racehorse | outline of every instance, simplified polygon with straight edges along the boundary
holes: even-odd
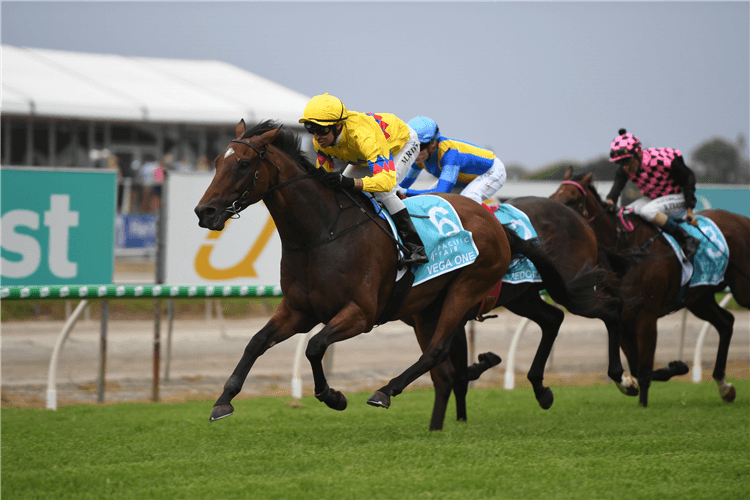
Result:
[[[574,210],[548,198],[522,197],[507,201],[526,214],[537,233],[540,244],[564,279],[571,281],[575,276],[604,261],[606,266],[623,269],[637,261],[633,258],[599,249],[593,230]],[[536,354],[527,375],[539,405],[545,410],[552,406],[554,398],[552,390],[543,385],[544,368],[564,318],[564,312],[544,300],[539,293],[545,286],[540,282],[506,283],[502,287],[496,306],[504,306],[512,312],[530,319],[540,326],[542,335]],[[607,373],[624,395],[638,396],[638,388],[634,379],[624,373],[619,353],[622,303],[615,291],[619,282],[614,272],[603,275],[595,288],[602,299],[596,308],[569,300],[562,304],[571,313],[603,320],[608,332],[609,364]],[[430,429],[437,430],[442,428],[447,405],[452,389],[456,399],[457,420],[466,420],[465,399],[469,380],[477,379],[487,364],[496,364],[492,352],[479,355],[479,363],[470,368],[466,376],[461,373],[463,366],[454,367],[445,362],[431,372],[436,393]],[[453,349],[466,351],[465,320],[458,325]]]
[[[387,386],[386,396],[397,395],[411,382],[448,357],[452,333],[457,323],[494,288],[508,269],[512,250],[505,228],[486,210],[473,201],[459,196],[444,196],[454,207],[465,229],[472,232],[478,255],[472,264],[441,275],[410,289],[400,305],[386,309],[393,291],[399,264],[397,249],[384,221],[375,215],[375,210],[364,195],[326,188],[320,180],[320,171],[302,152],[298,138],[272,121],[265,121],[247,130],[242,119],[236,127],[236,137],[215,160],[215,176],[195,209],[201,227],[220,231],[229,217],[237,217],[244,208],[262,200],[275,222],[282,244],[280,285],[284,296],[275,313],[264,327],[253,336],[213,408],[209,420],[214,421],[233,414],[231,401],[239,392],[256,359],[272,346],[298,333],[305,333],[321,322],[327,325],[309,341],[306,352],[313,374],[315,396],[331,408],[342,411],[347,406],[346,396],[328,386],[321,360],[328,345],[369,331],[377,324],[404,317],[418,318],[417,328],[431,328],[432,340],[426,351],[413,366]],[[549,280],[542,274],[547,285],[564,299],[568,289],[559,276]],[[516,246],[544,260],[544,254],[517,238]],[[436,311],[436,318],[427,318]]]
[[[712,324],[719,333],[719,347],[712,377],[717,383],[720,395],[724,401],[731,402],[736,398],[736,388],[724,380],[728,351],[733,331],[734,316],[716,303],[715,294],[728,287],[741,307],[750,308],[750,218],[719,209],[702,210],[699,214],[713,221],[725,236],[729,252],[729,263],[722,282],[716,285],[691,287],[687,292],[681,289],[681,266],[670,246],[654,226],[635,216],[618,215],[605,208],[601,198],[593,185],[593,173],[572,176],[572,168],[567,169],[564,180],[551,198],[567,204],[589,221],[601,245],[614,250],[647,249],[652,257],[632,267],[622,278],[620,292],[623,303],[622,317],[625,329],[637,336],[638,358],[626,343],[622,344],[632,372],[636,372],[640,389],[639,403],[645,407],[648,403],[648,392],[651,380],[664,381],[674,376],[688,373],[688,366],[681,361],[672,361],[667,368],[653,370],[657,333],[657,319],[686,306],[695,316]],[[706,237],[702,244],[713,244]]]

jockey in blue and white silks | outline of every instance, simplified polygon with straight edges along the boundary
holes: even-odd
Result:
[[[426,193],[443,192],[457,192],[480,203],[494,195],[505,184],[506,174],[504,165],[493,152],[468,142],[442,136],[435,121],[425,116],[417,116],[408,122],[408,125],[416,131],[420,142],[420,153],[416,161],[406,173],[397,171],[399,185],[403,193],[409,196]],[[428,189],[420,190],[410,189],[422,169],[437,178],[437,182]]]

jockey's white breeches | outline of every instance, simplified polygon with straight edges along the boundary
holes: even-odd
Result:
[[[657,214],[661,212],[672,218],[679,219],[683,219],[687,214],[687,205],[685,200],[684,193],[675,193],[653,199],[646,197],[639,198],[626,207],[633,210],[635,214],[652,223]]]
[[[496,157],[493,164],[484,174],[478,176],[468,184],[460,193],[463,196],[474,200],[481,204],[483,200],[491,198],[504,184],[507,176],[504,164]]]

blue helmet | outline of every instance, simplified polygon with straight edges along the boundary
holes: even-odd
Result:
[[[440,136],[439,129],[435,121],[427,117],[419,115],[408,122],[408,125],[417,132],[419,141],[421,143],[429,143],[436,139]]]

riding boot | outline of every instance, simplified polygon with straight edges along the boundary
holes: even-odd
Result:
[[[404,209],[391,214],[391,215],[399,235],[402,239],[403,243],[407,250],[408,255],[405,254],[404,265],[421,264],[426,264],[429,260],[425,253],[424,245],[411,220],[408,210]]]
[[[692,236],[676,223],[675,219],[669,218],[662,228],[665,231],[674,237],[682,249],[685,256],[686,263],[692,262],[700,244],[699,240]]]

